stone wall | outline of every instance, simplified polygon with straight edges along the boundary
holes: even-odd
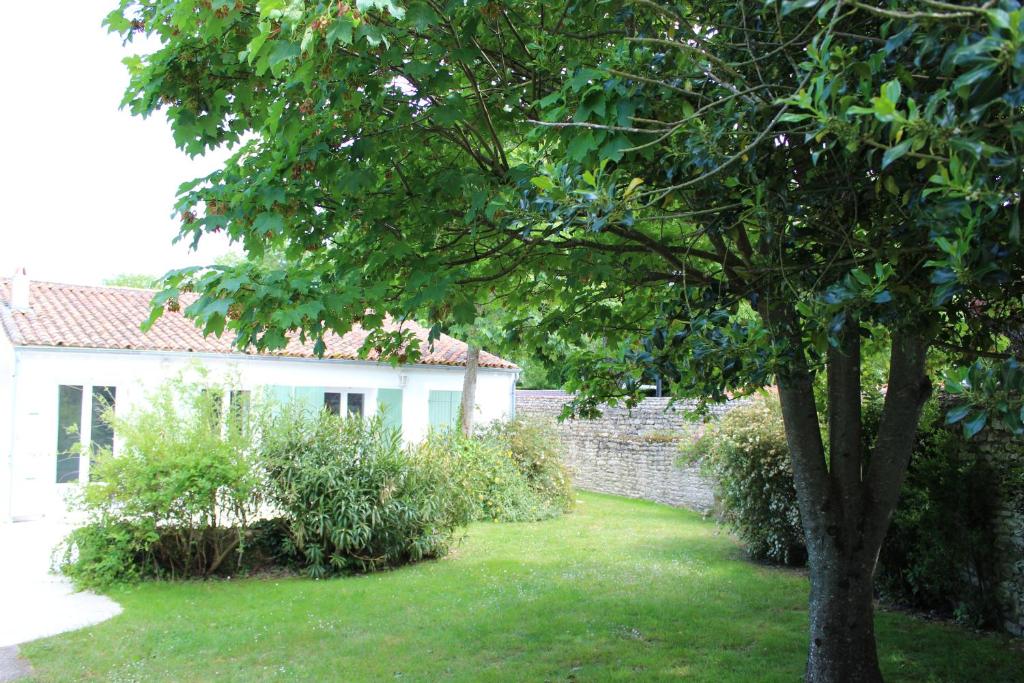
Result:
[[[573,474],[575,486],[581,489],[644,499],[705,512],[713,508],[714,498],[710,482],[701,475],[697,465],[679,467],[676,462],[680,454],[679,446],[682,439],[694,438],[702,425],[684,416],[690,404],[679,403],[669,409],[669,398],[648,398],[631,410],[623,408],[606,408],[601,418],[594,420],[567,420],[556,425],[564,447],[565,462]],[[519,416],[555,421],[569,397],[560,391],[518,391],[516,397],[516,412]],[[730,406],[718,406],[716,410],[723,413]]]
[[[996,534],[997,556],[1001,559],[999,575],[1001,580],[998,588],[1004,614],[1004,630],[1017,636],[1024,636],[1024,514],[1022,502],[1011,495],[1003,495],[996,520]],[[1013,436],[1007,431],[987,429],[977,437],[977,447],[983,455],[998,471],[1016,467],[1018,472],[1024,464],[1024,440]]]

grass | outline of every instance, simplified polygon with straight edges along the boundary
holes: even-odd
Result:
[[[802,674],[805,646],[807,580],[801,573],[754,565],[744,560],[736,545],[711,523],[690,512],[614,497],[581,493],[577,512],[560,519],[536,524],[475,524],[451,557],[386,573],[324,581],[297,579],[145,584],[113,594],[125,607],[123,614],[101,625],[24,645],[39,681],[374,681],[392,679],[423,681],[579,681],[610,680],[797,681]],[[1024,652],[1006,638],[975,634],[948,624],[930,623],[905,614],[883,612],[878,615],[879,654],[888,679],[906,681],[1019,681],[1024,670]]]

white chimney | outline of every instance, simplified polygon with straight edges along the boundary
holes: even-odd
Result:
[[[16,311],[30,311],[29,280],[26,271],[24,267],[19,267],[16,271],[11,281],[11,308]]]

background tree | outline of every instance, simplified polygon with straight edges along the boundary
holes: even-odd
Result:
[[[134,273],[122,273],[112,277],[103,279],[103,285],[112,286],[128,287],[144,289],[153,289],[159,286],[161,279],[160,277],[146,274]]]
[[[507,312],[507,324],[529,346],[557,342],[577,351],[567,363],[577,413],[594,413],[603,401],[637,401],[645,377],[660,376],[676,394],[716,400],[777,381],[809,554],[811,581],[808,681],[880,680],[873,631],[871,576],[904,475],[922,404],[930,392],[928,349],[941,348],[968,361],[945,381],[964,401],[948,416],[974,434],[996,415],[1019,430],[1022,372],[1004,353],[1019,319],[1023,277],[1019,221],[1024,66],[1020,11],[1016,2],[805,0],[558,2],[345,2],[125,0],[108,20],[114,31],[155,33],[164,47],[129,63],[133,76],[125,101],[139,115],[165,107],[179,144],[192,154],[226,143],[239,148],[222,170],[183,186],[178,207],[187,239],[224,229],[251,257],[245,264],[174,272],[155,301],[155,316],[184,289],[202,294],[187,311],[209,334],[231,329],[239,346],[280,347],[292,331],[314,340],[358,322],[372,331],[365,348],[404,362],[419,352],[401,322],[420,317],[433,327],[473,323],[478,305]],[[888,395],[871,452],[861,449],[861,352],[862,341],[889,348]],[[813,387],[817,374],[825,375],[828,429],[821,432]],[[281,250],[284,263],[263,264],[267,250]]]

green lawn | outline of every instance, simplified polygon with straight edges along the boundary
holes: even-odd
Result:
[[[608,680],[795,681],[801,676],[805,647],[807,581],[799,573],[762,567],[744,561],[736,545],[713,524],[686,511],[613,497],[581,493],[577,512],[558,520],[536,524],[476,524],[449,558],[378,575],[322,581],[300,579],[148,584],[114,594],[126,611],[99,626],[23,646],[41,681],[256,681],[267,680],[354,681],[385,680]],[[1024,653],[1010,641],[893,613],[881,613],[878,620],[882,666],[890,680],[1007,682],[1024,677]]]

